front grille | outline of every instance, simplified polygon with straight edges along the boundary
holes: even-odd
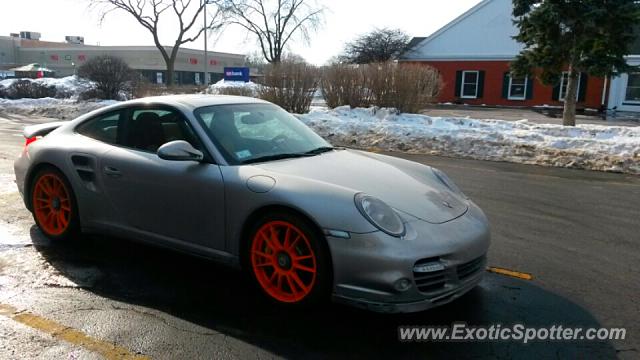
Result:
[[[483,270],[486,260],[485,255],[467,262],[453,267],[446,268],[442,265],[438,270],[423,272],[413,272],[414,280],[417,287],[420,292],[433,294],[430,296],[438,296],[448,285],[454,286]],[[414,270],[417,268],[429,268],[422,265],[440,264],[444,263],[438,258],[429,258],[420,260],[414,264]],[[434,269],[438,269],[435,265]]]
[[[433,292],[444,288],[446,281],[446,274],[444,269],[440,270],[425,272],[413,272],[414,278],[416,285],[421,292]],[[414,269],[422,265],[435,264],[440,264],[439,258],[429,258],[420,260],[414,264]]]
[[[484,267],[485,260],[485,256],[482,256],[471,261],[457,266],[456,272],[459,279],[463,280],[473,275],[479,271]]]
[[[428,273],[414,273],[414,279],[418,288],[422,292],[432,292],[443,288],[446,281],[445,274],[444,270]]]

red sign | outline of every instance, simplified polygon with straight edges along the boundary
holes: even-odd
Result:
[[[82,54],[78,55],[78,61],[86,61],[86,55]]]
[[[198,64],[198,59],[194,58],[189,58],[189,60],[190,64],[194,65]]]
[[[50,55],[50,59],[53,61],[59,61],[59,55],[55,54],[51,54],[53,55]]]
[[[218,65],[218,61],[215,59],[210,59],[209,64],[212,65]]]

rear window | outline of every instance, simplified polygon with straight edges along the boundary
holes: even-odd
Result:
[[[117,144],[118,142],[120,126],[122,116],[120,111],[97,116],[81,124],[76,128],[76,132],[83,135],[94,139],[100,141],[111,144]]]

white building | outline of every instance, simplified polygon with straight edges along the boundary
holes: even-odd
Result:
[[[608,103],[608,109],[610,110],[630,112],[640,112],[640,72],[635,72],[633,73],[626,73],[611,79]],[[635,47],[633,52],[639,55],[631,55],[627,57],[627,64],[635,66],[640,66],[640,47]]]

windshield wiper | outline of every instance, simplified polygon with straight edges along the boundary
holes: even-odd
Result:
[[[277,160],[292,158],[309,157],[317,155],[321,153],[328,152],[339,148],[328,146],[323,146],[305,152],[297,153],[287,153],[268,155],[258,157],[246,160],[241,163],[247,164]]]
[[[277,154],[262,156],[246,160],[241,163],[244,164],[249,164],[253,163],[270,161],[283,159],[294,158],[307,157],[312,156],[315,154],[297,153],[283,153],[281,154]]]
[[[322,153],[331,151],[336,149],[335,147],[329,146],[323,146],[305,152],[302,154],[311,155],[316,155]]]

